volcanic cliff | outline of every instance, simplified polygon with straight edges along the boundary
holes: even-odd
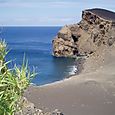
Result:
[[[69,57],[82,55],[86,55],[86,56],[94,53],[98,49],[103,46],[109,47],[112,46],[115,41],[115,12],[110,11],[103,9],[96,8],[94,9],[89,9],[82,11],[82,19],[79,23],[71,25],[67,25],[61,28],[54,40],[52,41],[53,43],[53,55],[57,57]]]

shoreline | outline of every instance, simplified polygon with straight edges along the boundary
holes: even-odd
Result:
[[[56,84],[70,79],[75,76],[80,75],[78,74],[82,73],[83,69],[83,65],[85,62],[86,58],[80,57],[80,58],[76,60],[75,58],[75,64],[77,68],[76,72],[75,70],[74,73],[74,74],[66,76],[64,79],[56,81],[49,83],[41,85],[36,85],[35,83],[31,83],[30,86],[38,87],[42,87]]]
[[[57,109],[59,109],[65,115],[77,115],[75,114],[82,115],[113,115],[115,112],[114,105],[115,107],[115,78],[114,80],[115,72],[114,70],[115,66],[115,60],[114,62],[115,56],[115,47],[111,48],[106,51],[104,49],[104,54],[101,50],[101,59],[100,56],[95,56],[87,59],[84,65],[84,70],[78,75],[76,75],[67,79],[50,84],[42,86],[31,86],[26,90],[24,95],[30,102],[34,103],[36,107],[41,109],[44,111],[51,111]],[[95,60],[97,60],[97,63],[95,65]],[[102,61],[104,58],[104,62]],[[86,70],[88,69],[89,71]]]

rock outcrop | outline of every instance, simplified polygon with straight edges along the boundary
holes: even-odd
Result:
[[[115,41],[115,13],[107,10],[101,9],[95,8],[97,9],[92,9],[84,10],[82,13],[82,19],[79,23],[71,25],[64,26],[58,33],[54,40],[52,41],[53,43],[53,55],[57,57],[68,57],[82,55],[88,55],[92,54],[98,49],[102,46],[112,46],[112,45]]]
[[[56,109],[54,111],[48,112],[47,112],[44,110],[36,108],[34,104],[28,101],[27,98],[23,97],[18,104],[19,104],[19,109],[18,107],[19,111],[16,112],[15,115],[64,115],[60,110]]]

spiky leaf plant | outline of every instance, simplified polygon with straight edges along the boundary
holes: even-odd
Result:
[[[3,41],[1,41],[0,44],[0,115],[14,115],[14,113],[19,110],[20,110],[21,107],[18,105],[20,104],[18,104],[22,96],[24,91],[28,86],[30,83],[31,77],[32,79],[35,75],[35,72],[30,72],[28,68],[28,64],[29,63],[25,62],[25,58],[24,58],[22,66],[20,68],[16,66],[16,65],[15,63],[14,68],[10,69],[7,66],[7,65],[10,61],[9,62],[5,62],[5,57],[8,52],[7,51],[7,46],[5,42]]]

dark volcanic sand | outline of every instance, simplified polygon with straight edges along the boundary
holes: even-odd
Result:
[[[49,111],[56,109],[60,109],[64,114],[65,115],[115,115],[115,46],[113,45],[112,47],[102,50],[100,49],[96,54],[91,57],[89,57],[86,61],[84,65],[84,69],[81,74],[72,77],[63,81],[62,81],[44,86],[40,87],[32,86],[29,87],[25,93],[25,95],[27,99],[34,103],[38,108],[42,108]]]

